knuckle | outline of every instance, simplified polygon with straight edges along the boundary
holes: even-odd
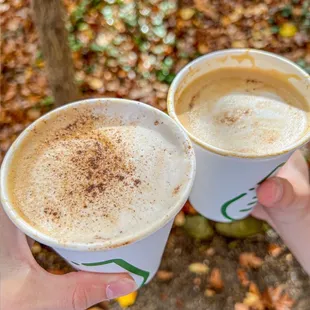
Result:
[[[72,296],[72,309],[75,310],[83,310],[87,308],[88,306],[88,295],[85,288],[79,285],[77,285],[74,290]]]

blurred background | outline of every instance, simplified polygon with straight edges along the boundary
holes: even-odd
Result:
[[[266,50],[285,56],[310,73],[310,0],[145,0],[141,1],[123,0],[62,0],[63,13],[57,17],[65,19],[65,38],[69,46],[68,52],[72,57],[72,79],[59,81],[65,86],[75,82],[74,96],[81,98],[109,96],[135,99],[165,110],[167,91],[177,72],[189,62],[199,56],[219,49],[236,48],[253,48]],[[196,214],[188,202],[177,217],[158,276],[146,287],[140,290],[138,297],[134,294],[117,301],[103,303],[91,309],[118,309],[129,306],[134,310],[188,309],[203,310],[261,310],[268,309],[285,310],[289,309],[310,310],[310,281],[273,230],[264,223],[251,218],[231,224],[213,223]],[[50,46],[45,46],[44,36],[49,30],[35,17],[29,0],[0,0],[1,52],[0,162],[12,142],[25,127],[58,104],[55,98],[57,67],[52,65],[53,61],[47,62]],[[38,262],[46,269],[56,274],[62,274],[72,270],[59,257],[48,249],[36,243],[32,250]]]

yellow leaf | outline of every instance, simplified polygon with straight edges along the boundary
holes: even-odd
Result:
[[[120,307],[124,309],[134,304],[136,300],[138,292],[136,291],[124,296],[122,296],[116,299],[120,306]]]
[[[198,274],[203,274],[208,273],[209,269],[210,268],[206,265],[202,263],[193,263],[189,265],[189,268],[188,266],[190,272]]]
[[[280,28],[279,32],[280,36],[285,37],[292,37],[296,34],[297,30],[297,28],[294,24],[290,23],[284,23]]]
[[[194,16],[195,12],[195,10],[191,8],[184,8],[179,11],[179,13],[180,15],[183,20],[189,20]]]

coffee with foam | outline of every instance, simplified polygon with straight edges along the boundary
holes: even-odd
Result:
[[[219,149],[238,153],[244,156],[266,156],[275,154],[299,140],[307,132],[309,125],[309,108],[306,101],[298,91],[282,76],[274,70],[266,71],[257,69],[237,68],[223,68],[208,73],[195,80],[184,89],[177,99],[176,106],[176,113],[183,126],[194,136],[201,141]]]
[[[41,232],[63,243],[98,243],[134,233],[138,234],[157,221],[164,221],[168,213],[180,200],[193,174],[193,152],[180,136],[180,129],[176,126],[171,126],[171,120],[164,117],[158,117],[154,111],[135,105],[108,103],[104,105],[99,102],[82,104],[64,109],[59,113],[52,114],[49,118],[40,121],[29,131],[12,158],[7,182],[10,202],[24,220]]]

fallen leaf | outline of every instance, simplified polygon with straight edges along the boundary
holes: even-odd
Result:
[[[9,84],[8,87],[7,92],[6,90],[5,94],[3,98],[3,101],[6,102],[12,99],[16,96],[17,90],[17,85],[15,84]]]
[[[263,264],[263,260],[257,256],[256,256],[254,252],[244,252],[240,254],[239,258],[239,262],[241,266],[251,268],[257,269],[258,268]]]
[[[205,252],[206,255],[210,257],[212,257],[215,253],[215,249],[213,248],[208,248]]]
[[[163,270],[159,270],[156,275],[157,279],[159,279],[159,280],[164,282],[167,281],[171,280],[174,276],[174,273],[169,271]]]
[[[33,121],[40,117],[41,115],[41,114],[40,110],[34,109],[29,109],[27,112],[27,116],[29,120]]]
[[[127,308],[135,303],[138,293],[139,292],[135,291],[127,295],[116,298],[117,301],[121,308],[123,309]]]
[[[211,297],[215,295],[216,293],[214,290],[210,289],[206,289],[204,293],[205,296],[207,297]]]
[[[182,211],[178,213],[175,218],[174,223],[175,226],[180,227],[184,226],[185,222],[186,221],[185,216],[183,211]]]
[[[243,304],[244,304],[254,310],[264,310],[265,308],[263,303],[259,296],[258,296],[255,294],[248,292],[246,295],[245,299],[243,300]]]
[[[188,200],[183,207],[182,211],[186,214],[195,215],[199,213],[193,208],[193,207]]]
[[[103,87],[104,85],[102,80],[97,78],[89,78],[88,77],[87,82],[91,89],[96,90],[97,90]]]
[[[196,239],[203,240],[209,240],[214,236],[214,232],[213,228],[207,219],[200,215],[196,215],[194,216],[186,216],[186,220],[184,226],[183,226],[185,231],[192,237]]]
[[[279,32],[280,36],[285,37],[292,37],[296,34],[297,30],[297,27],[292,23],[284,23],[280,28]]]
[[[211,288],[215,289],[216,291],[220,291],[224,288],[224,284],[222,279],[221,272],[219,268],[213,268],[210,275],[208,282]]]
[[[290,253],[286,255],[285,258],[287,262],[292,262],[293,260],[293,255]]]
[[[251,310],[264,310],[265,308],[263,301],[262,296],[257,286],[254,282],[250,282],[249,290],[247,294],[243,301],[243,304],[249,307],[250,307]]]
[[[270,255],[276,258],[277,257],[282,253],[284,249],[278,245],[276,244],[269,244],[268,247],[268,251]]]
[[[248,280],[248,276],[246,272],[246,271],[241,268],[238,268],[237,270],[237,274],[240,282],[243,287],[247,287],[250,283],[249,278]]]
[[[202,263],[193,263],[189,265],[189,268],[188,266],[190,272],[198,274],[203,274],[208,273],[209,269],[210,268],[206,265]]]
[[[217,21],[219,18],[219,14],[217,10],[212,5],[209,0],[194,0],[194,3],[197,9],[198,10],[202,12],[207,17],[213,20],[213,21]]]
[[[254,282],[250,282],[249,291],[249,292],[254,294],[260,297],[261,297],[261,294],[257,286]]]
[[[295,302],[285,291],[285,289],[284,285],[279,285],[278,287],[272,288],[268,288],[263,294],[263,299],[266,307],[269,307],[276,310],[291,310]]]
[[[192,8],[184,8],[179,11],[179,13],[180,17],[184,20],[189,20],[194,16],[195,12],[196,11]]]
[[[32,254],[36,254],[40,253],[42,249],[40,244],[38,242],[34,242],[34,243],[31,248],[31,250]]]
[[[246,305],[242,303],[236,303],[234,307],[234,310],[250,310],[249,306]]]

